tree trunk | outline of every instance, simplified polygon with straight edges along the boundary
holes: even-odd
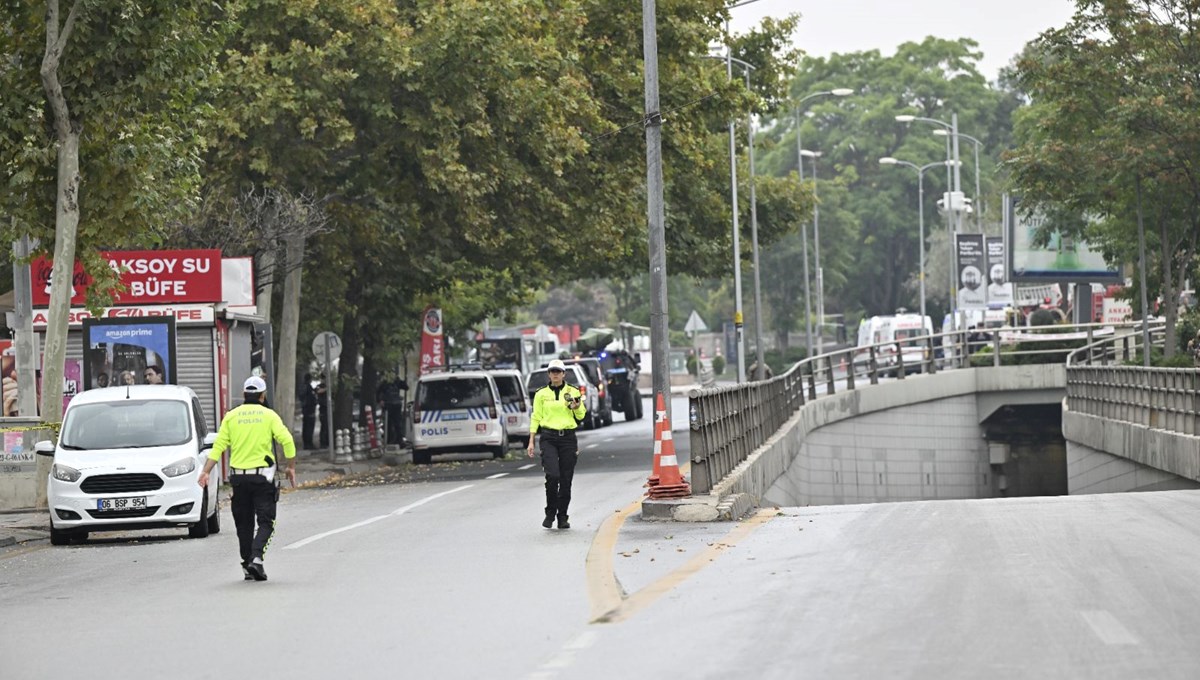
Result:
[[[358,374],[357,361],[360,350],[360,337],[359,308],[362,297],[362,264],[356,263],[355,270],[351,273],[346,292],[347,296],[342,329],[342,349],[339,360],[338,380],[334,413],[335,429],[345,429],[350,427],[353,419],[353,406],[354,388],[358,383]]]
[[[79,201],[80,174],[79,170],[80,128],[71,122],[70,113],[57,73],[60,58],[71,33],[80,3],[73,4],[60,33],[58,0],[48,0],[46,19],[46,48],[39,73],[52,115],[57,144],[57,183],[55,217],[55,246],[51,279],[51,294],[43,362],[41,417],[45,422],[58,423],[62,418],[62,399],[65,356],[80,208]],[[36,505],[40,508],[47,508],[46,485],[52,459],[45,456],[37,456]]]
[[[302,277],[305,242],[304,236],[296,236],[287,241],[285,258],[286,276],[284,282],[283,300],[281,314],[280,343],[276,365],[276,385],[275,390],[277,409],[285,425],[291,430],[295,426],[296,367],[298,356],[298,335],[302,286]]]
[[[1175,324],[1178,314],[1178,293],[1174,283],[1173,268],[1173,259],[1175,255],[1168,228],[1168,222],[1160,212],[1159,223],[1160,248],[1163,308],[1160,310],[1166,323],[1163,353],[1164,359],[1169,359],[1175,354],[1176,342],[1176,331]]]
[[[360,391],[362,404],[371,406],[373,417],[377,428],[379,423],[378,403],[375,398],[379,383],[376,365],[375,350],[371,345],[369,338],[364,338],[363,346],[363,366]],[[364,408],[360,411],[359,422],[361,426],[366,427],[366,409]]]
[[[258,312],[269,324],[272,319],[272,310],[274,283],[277,269],[277,252],[275,246],[263,250],[258,259],[259,268],[258,273],[260,281],[264,281],[261,287],[261,291],[256,298]]]

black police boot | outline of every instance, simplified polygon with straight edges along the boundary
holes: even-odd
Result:
[[[553,523],[555,518],[555,513],[552,511],[547,511],[545,515],[544,521],[542,522],[542,526],[547,529],[552,528]]]
[[[255,581],[266,581],[267,579],[263,563],[260,561],[252,561],[246,565],[246,570]]]
[[[570,525],[568,521],[568,516],[564,514],[559,514],[557,517],[557,528],[561,530],[562,529],[569,529]]]

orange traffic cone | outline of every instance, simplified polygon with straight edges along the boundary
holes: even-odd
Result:
[[[653,499],[676,498],[687,497],[691,495],[690,485],[683,477],[680,472],[674,446],[669,418],[667,418],[663,394],[659,393],[656,400],[655,454],[652,474],[647,483],[649,487],[648,495]]]

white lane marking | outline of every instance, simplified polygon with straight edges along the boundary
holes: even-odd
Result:
[[[484,478],[489,480],[501,478],[506,476],[510,473],[505,472],[503,473],[498,473]]]
[[[581,633],[567,642],[559,653],[540,667],[539,670],[528,676],[528,680],[552,680],[558,676],[560,671],[567,669],[574,663],[574,658],[577,652],[585,650],[594,644],[598,634],[593,629]]]
[[[1100,640],[1109,645],[1134,645],[1139,643],[1137,638],[1114,616],[1106,610],[1092,610],[1088,611],[1081,611],[1080,615]]]
[[[586,449],[590,449],[595,448],[599,445],[595,443],[592,444],[590,444],[584,447]]]
[[[615,440],[615,437],[610,437],[602,440],[604,442],[610,442]]]
[[[518,471],[526,470],[535,467],[535,464],[528,464],[518,468]]]
[[[474,485],[467,485],[435,494],[400,508],[388,514],[374,517],[343,527],[325,532],[306,538],[283,547],[282,550],[291,550],[300,548],[327,537],[362,527],[389,517],[398,516],[404,514],[410,510],[437,499],[469,488]]]

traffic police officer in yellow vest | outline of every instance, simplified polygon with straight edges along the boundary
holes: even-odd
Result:
[[[291,486],[295,487],[295,446],[293,438],[277,413],[265,405],[266,385],[262,378],[253,375],[244,382],[244,404],[226,413],[199,481],[201,488],[207,485],[209,473],[227,449],[231,449],[230,466],[230,483],[232,487],[232,512],[237,530],[244,580],[267,581],[263,560],[274,530],[279,489],[275,482],[278,462],[274,460],[272,442],[279,442],[288,463],[287,476]],[[257,534],[254,526],[257,518]]]
[[[570,529],[568,514],[573,476],[578,456],[578,446],[575,430],[586,416],[586,408],[582,403],[580,389],[565,382],[565,365],[560,359],[554,359],[548,365],[549,384],[535,392],[530,425],[530,438],[526,455],[534,457],[534,444],[537,433],[541,432],[541,459],[545,477],[546,503],[543,527],[550,529],[556,517],[558,529]]]

